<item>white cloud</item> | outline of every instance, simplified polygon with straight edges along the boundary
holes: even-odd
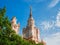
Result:
[[[60,27],[60,13],[59,11],[56,18],[56,22],[55,26]]]
[[[44,21],[40,24],[42,28],[42,30],[48,30],[49,31],[49,29],[53,29],[51,31],[54,29],[55,29],[55,31],[57,30],[57,32],[55,32],[51,33],[53,34],[48,34],[48,33],[46,34],[50,36],[45,37],[44,40],[46,41],[47,45],[60,45],[60,32],[59,32],[58,33],[58,28],[55,27],[59,27],[59,31],[60,30],[60,12],[58,12],[58,14],[56,16],[56,20],[54,21],[55,20],[50,21],[52,20],[46,21]],[[49,33],[50,33],[50,32],[49,32]]]
[[[48,37],[45,38],[45,40],[47,44],[48,45],[60,45],[60,32],[53,34]]]
[[[59,2],[60,0],[52,0],[52,1],[49,5],[48,7],[51,8],[55,7]]]
[[[56,20],[55,21],[53,20],[44,21],[40,23],[40,25],[42,29],[43,30],[47,30],[52,29],[52,30],[56,27],[60,28],[60,13],[59,11],[56,17]]]
[[[54,24],[54,21],[45,21],[40,24],[40,25],[42,29],[47,30],[53,28]]]

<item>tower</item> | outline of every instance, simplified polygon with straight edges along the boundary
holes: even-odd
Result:
[[[13,17],[11,23],[12,31],[13,29],[16,33],[17,34],[18,34],[20,25],[19,22],[17,25],[17,21],[16,17]]]
[[[35,22],[32,15],[32,8],[30,6],[30,15],[28,19],[28,23],[26,27],[27,28],[23,28],[23,38],[28,40],[32,40],[36,42],[36,43],[40,42],[40,33],[39,29],[35,27]]]

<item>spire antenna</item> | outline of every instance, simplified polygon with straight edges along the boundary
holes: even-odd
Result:
[[[32,17],[32,7],[30,5],[30,17]]]

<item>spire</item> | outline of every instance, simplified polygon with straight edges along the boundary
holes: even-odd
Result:
[[[30,5],[30,19],[32,16],[32,7]]]

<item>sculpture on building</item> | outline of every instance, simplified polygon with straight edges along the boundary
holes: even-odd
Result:
[[[11,22],[12,30],[14,30],[16,33],[17,35],[19,33],[19,29],[20,25],[19,22],[17,25],[17,21],[16,17],[13,17]]]

